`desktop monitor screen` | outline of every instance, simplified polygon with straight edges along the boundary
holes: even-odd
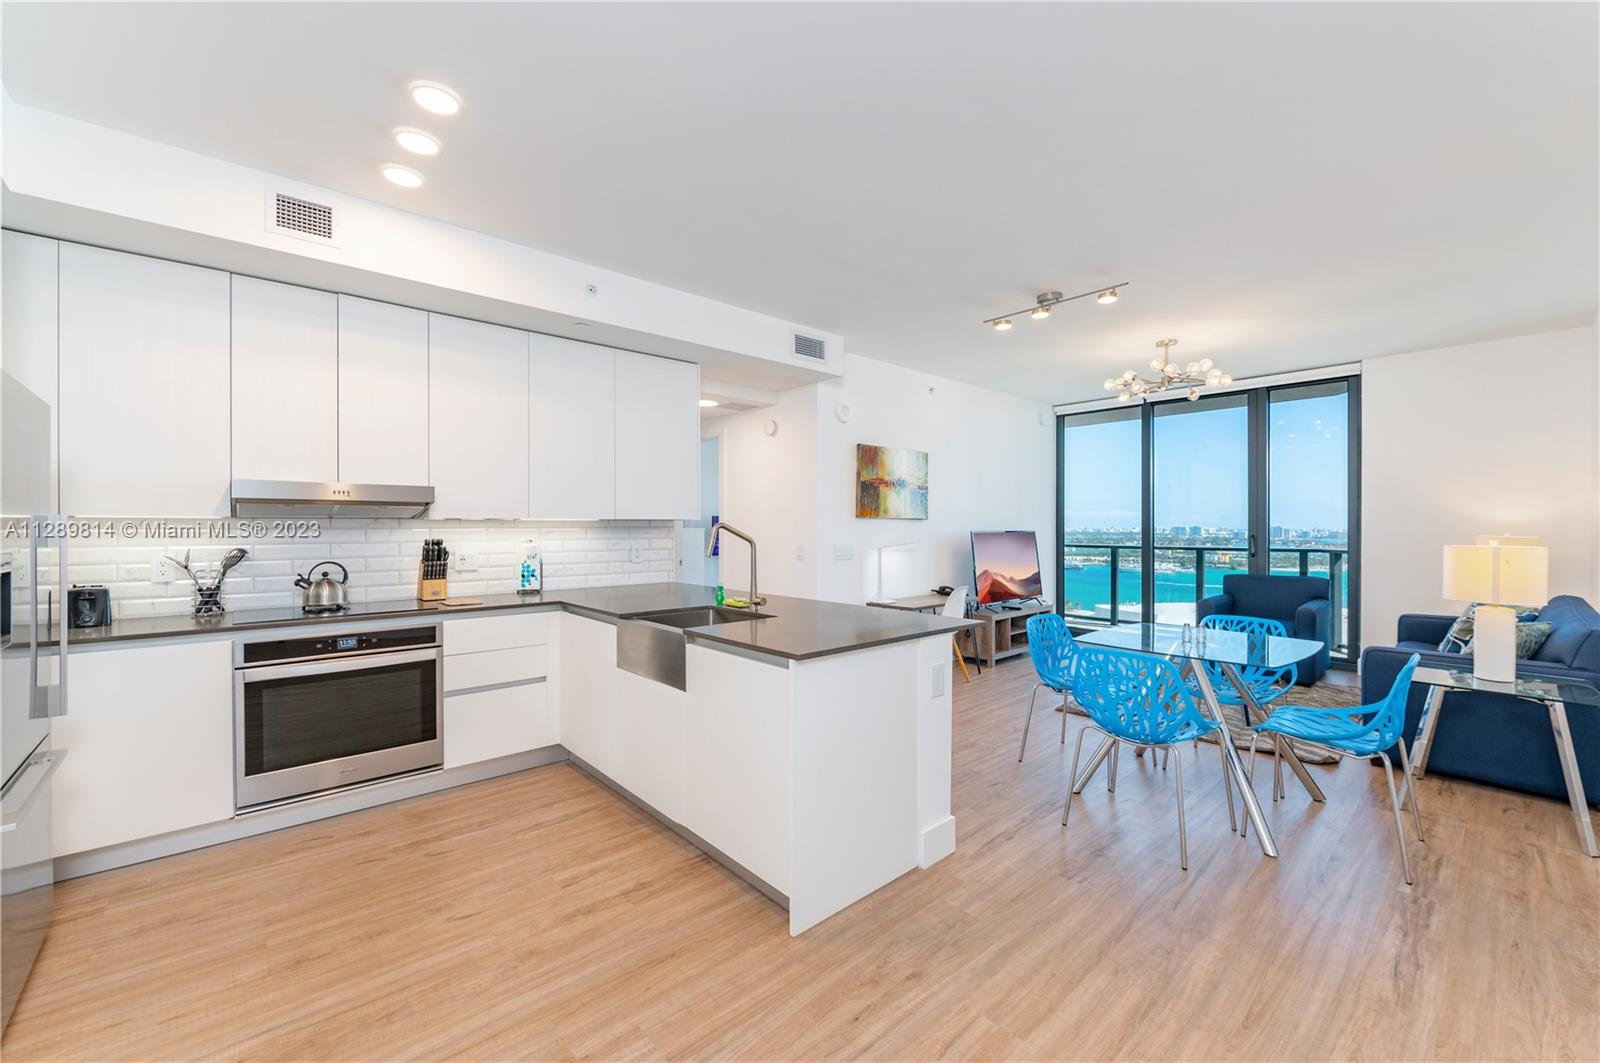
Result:
[[[1042,596],[1042,580],[1035,533],[1031,531],[972,532],[972,542],[977,605],[985,605]]]

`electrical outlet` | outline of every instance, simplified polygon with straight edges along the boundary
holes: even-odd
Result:
[[[163,556],[153,560],[151,564],[149,581],[153,584],[172,584],[175,575],[173,562]]]
[[[457,552],[452,555],[455,562],[456,571],[462,573],[478,571],[478,563],[476,555],[463,552]]]
[[[643,559],[643,546],[637,543],[632,543],[629,548],[628,555],[629,563],[636,564],[642,563]]]
[[[945,693],[947,679],[949,675],[949,664],[941,662],[932,666],[932,682],[931,697],[936,698],[942,697]]]

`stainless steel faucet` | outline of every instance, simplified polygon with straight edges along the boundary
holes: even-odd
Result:
[[[757,550],[755,541],[749,535],[737,528],[722,522],[716,522],[710,530],[706,552],[707,557],[713,556],[719,532],[725,531],[746,542],[749,547],[750,559],[749,598],[752,611],[765,604],[768,600],[757,593]]]

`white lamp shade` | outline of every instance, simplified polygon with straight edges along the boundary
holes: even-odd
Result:
[[[1450,600],[1508,605],[1543,605],[1548,597],[1548,549],[1542,546],[1506,545],[1472,545],[1468,546],[1445,546],[1443,556],[1443,597]]]

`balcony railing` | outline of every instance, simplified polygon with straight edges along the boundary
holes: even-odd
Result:
[[[1066,578],[1060,593],[1066,615],[1117,623],[1142,618],[1142,548],[1134,544],[1068,543],[1063,544],[1062,562]],[[1183,622],[1194,622],[1194,602],[1220,591],[1220,579],[1216,587],[1207,587],[1208,574],[1246,572],[1249,549],[1243,544],[1235,546],[1183,546],[1157,545],[1154,549],[1157,571],[1156,619]],[[1335,547],[1273,547],[1268,552],[1271,572],[1325,575],[1330,579],[1330,596],[1335,629],[1333,653],[1341,657],[1350,657],[1349,626],[1345,600],[1345,583],[1348,549]],[[1071,590],[1072,572],[1088,568],[1086,563],[1107,565],[1107,582],[1099,584],[1094,597],[1102,587],[1107,601],[1075,601]],[[1178,578],[1186,585],[1192,576],[1193,598],[1162,599],[1163,587],[1171,594]],[[1121,591],[1127,579],[1134,581],[1135,596],[1126,602]]]

